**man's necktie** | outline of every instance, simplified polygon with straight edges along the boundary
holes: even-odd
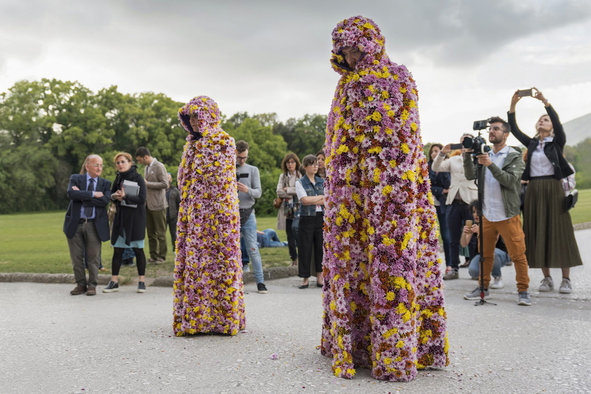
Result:
[[[85,205],[84,210],[85,216],[88,218],[92,217],[93,211],[93,206],[91,205]],[[87,191],[89,191],[93,192],[94,190],[94,179],[92,178],[90,178],[88,184]]]

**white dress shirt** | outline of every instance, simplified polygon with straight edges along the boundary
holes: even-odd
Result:
[[[488,168],[485,169],[484,189],[483,215],[488,220],[492,222],[497,222],[509,219],[506,215],[503,198],[501,190],[501,185]],[[507,145],[497,153],[490,151],[489,154],[491,160],[497,167],[502,168],[505,159],[511,148]]]
[[[554,168],[552,164],[545,154],[543,148],[546,143],[553,141],[553,137],[545,137],[542,142],[538,143],[536,150],[532,153],[530,167],[530,177],[550,176],[554,176]]]

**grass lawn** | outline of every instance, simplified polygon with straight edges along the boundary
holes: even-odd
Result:
[[[62,229],[65,212],[58,212],[29,213],[9,215],[0,215],[0,272],[72,273],[67,241]],[[260,249],[264,267],[289,266],[290,260],[287,246],[282,248],[266,248]],[[170,250],[171,245],[169,235],[167,231],[167,240],[169,251],[166,263],[156,266],[149,263],[146,270],[146,276],[155,277],[172,272],[174,268],[174,263]],[[106,269],[110,269],[113,250],[108,241],[102,244],[102,262]],[[276,227],[276,217],[264,217],[256,219],[259,230]],[[137,275],[137,269],[133,267],[122,267],[120,274],[126,277],[132,277]],[[286,241],[286,235],[284,231],[277,231],[281,241]],[[149,257],[147,242],[146,238],[145,254]]]
[[[31,213],[8,215],[0,215],[0,272],[72,273],[66,238],[62,231],[65,212],[58,212]],[[579,190],[579,200],[576,207],[570,212],[574,223],[591,222],[591,189]],[[260,249],[264,267],[289,266],[290,260],[287,246],[282,248],[266,248]],[[168,258],[164,264],[156,266],[148,264],[146,275],[150,277],[165,275],[173,271],[174,265],[170,251]],[[257,217],[257,229],[276,228],[276,217]],[[102,248],[102,261],[106,268],[110,269],[113,250],[107,241]],[[126,277],[133,277],[138,274],[135,267],[122,267],[121,274]],[[285,231],[278,231],[279,239],[286,241]],[[167,242],[170,247],[170,241],[167,233]],[[148,249],[146,240],[146,255]]]
[[[583,190],[579,190],[579,198],[576,206],[570,211],[573,224],[591,222],[591,189],[587,189]]]

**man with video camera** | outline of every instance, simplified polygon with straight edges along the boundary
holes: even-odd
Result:
[[[528,291],[529,280],[527,259],[525,253],[525,243],[520,214],[520,181],[525,165],[520,152],[506,145],[510,130],[509,124],[500,117],[493,117],[488,119],[489,127],[489,141],[493,146],[492,152],[487,152],[475,143],[473,153],[468,152],[464,153],[464,171],[467,179],[476,179],[477,172],[473,157],[482,168],[478,182],[479,188],[483,188],[481,207],[482,211],[483,265],[483,286],[485,299],[489,294],[488,287],[491,280],[491,274],[493,266],[494,250],[499,234],[503,237],[510,256],[515,265],[517,286],[519,294],[518,305],[530,306],[531,302]],[[464,295],[465,299],[471,300],[480,299],[481,293],[480,286],[471,292]]]

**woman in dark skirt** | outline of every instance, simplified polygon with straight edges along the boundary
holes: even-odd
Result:
[[[132,248],[135,254],[137,262],[137,269],[139,277],[137,292],[142,293],[146,291],[145,278],[146,258],[143,250],[144,245],[146,222],[145,206],[146,196],[146,187],[143,177],[137,173],[137,166],[133,163],[131,155],[125,152],[118,152],[113,159],[117,170],[117,175],[112,185],[111,198],[116,206],[116,212],[112,227],[111,242],[114,248],[114,252],[112,260],[112,279],[103,290],[104,294],[119,291],[118,277],[123,258],[123,254],[126,248]],[[125,194],[123,186],[125,180],[139,185],[139,192],[134,196]]]
[[[516,103],[521,99],[517,91],[512,98],[508,118],[513,135],[527,148],[527,160],[522,179],[529,182],[525,196],[524,209],[524,229],[526,240],[526,254],[530,268],[541,268],[544,276],[538,291],[544,292],[552,291],[554,287],[549,268],[562,268],[562,281],[559,289],[560,293],[571,293],[572,287],[569,275],[571,267],[582,264],[570,216],[564,205],[565,195],[560,181],[574,172],[563,157],[563,149],[566,143],[566,136],[557,114],[540,91],[533,87],[535,93],[533,97],[543,102],[548,115],[542,115],[536,123],[537,133],[533,139],[521,132],[516,123],[515,112]]]

